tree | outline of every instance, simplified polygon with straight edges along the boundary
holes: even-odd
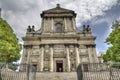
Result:
[[[1,18],[0,19],[0,62],[14,62],[18,60],[19,60],[20,56],[21,45],[19,43],[18,45],[18,40],[16,36],[13,32],[12,28],[10,26],[6,21]]]
[[[106,53],[106,54],[103,55],[103,59],[105,62],[109,61],[120,62],[120,22],[119,21],[115,21],[115,23],[113,23],[112,28],[113,29],[109,36],[107,37],[106,41],[108,44],[112,44],[111,45],[108,49]]]

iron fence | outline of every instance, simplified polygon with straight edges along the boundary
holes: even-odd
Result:
[[[0,63],[0,80],[36,80],[36,74],[34,66],[29,64],[22,64],[8,63],[10,64],[6,63]]]
[[[77,70],[78,78],[78,80],[120,80],[120,63],[83,63],[81,64],[80,64]],[[4,63],[0,63],[0,80],[36,80],[36,67],[34,65],[28,64],[12,64],[14,63],[8,64]]]
[[[120,80],[120,63],[83,63],[79,65],[77,72],[78,76],[78,80]]]

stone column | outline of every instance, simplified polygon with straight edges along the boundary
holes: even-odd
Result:
[[[31,53],[31,49],[32,48],[28,49],[27,54],[27,64],[30,64],[30,57]]]
[[[51,44],[50,49],[50,72],[53,72],[53,46]]]
[[[67,54],[66,53],[67,58],[66,56],[67,60],[67,68],[66,66],[67,72],[70,72],[70,61],[69,50],[68,46],[66,46],[66,50]]]
[[[76,30],[76,27],[75,18],[72,18],[73,25],[73,29]]]
[[[54,29],[54,25],[53,18],[51,18],[51,31],[52,33]]]
[[[95,45],[93,45],[92,49],[94,57],[94,59],[95,63],[99,62],[98,59],[96,51]]]
[[[44,48],[42,44],[41,49],[41,60],[40,60],[41,62],[40,67],[41,65],[40,70],[41,71],[43,71],[44,63]]]
[[[41,27],[40,29],[43,33],[44,27],[44,18],[42,18]]]
[[[25,47],[23,47],[23,51],[21,63],[20,69],[21,71],[25,71],[26,69],[27,64],[28,62],[27,63],[28,55],[27,48]],[[26,56],[27,56],[27,57],[26,58]],[[25,64],[26,64],[26,65],[25,66]]]
[[[27,62],[27,57],[26,57],[28,53],[27,50],[27,48],[23,47],[23,49],[22,60],[21,59],[22,64],[26,64],[27,63],[26,60]]]
[[[76,69],[80,63],[80,59],[79,55],[78,46],[75,46],[76,58]]]
[[[28,50],[27,48],[28,52],[27,50],[27,60],[26,71],[29,71],[29,68],[28,68],[30,64],[30,58],[32,50],[32,47],[30,45]],[[27,73],[27,75],[28,75],[28,74]]]
[[[93,55],[92,49],[90,45],[87,46],[88,50],[88,53],[89,61],[87,62],[92,63],[93,63],[92,53]]]
[[[64,19],[65,31],[67,30],[66,18],[64,18]]]
[[[43,19],[43,31],[41,32],[46,32],[45,27],[46,29],[45,21],[46,23],[46,19],[44,17]]]

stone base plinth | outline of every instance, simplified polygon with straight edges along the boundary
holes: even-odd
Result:
[[[75,72],[52,72],[50,73],[51,72],[38,73],[40,72],[36,73],[36,80],[77,80],[77,73]]]

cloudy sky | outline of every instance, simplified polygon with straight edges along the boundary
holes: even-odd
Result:
[[[108,46],[105,42],[106,37],[108,36],[111,31],[111,26],[113,21],[118,20],[120,20],[120,0],[0,0],[0,6],[2,9],[2,18],[8,22],[12,27],[15,33],[19,39],[19,42],[23,42],[22,41],[21,37],[25,36],[26,29],[28,25],[35,25],[36,29],[36,30],[40,28],[41,22],[40,13],[44,10],[56,7],[57,2],[58,3],[61,4],[61,7],[73,10],[77,13],[76,24],[77,22],[77,27],[81,29],[83,24],[88,25],[88,24],[90,25],[92,29],[93,35],[97,36],[96,43],[97,52],[102,52],[107,50]]]

